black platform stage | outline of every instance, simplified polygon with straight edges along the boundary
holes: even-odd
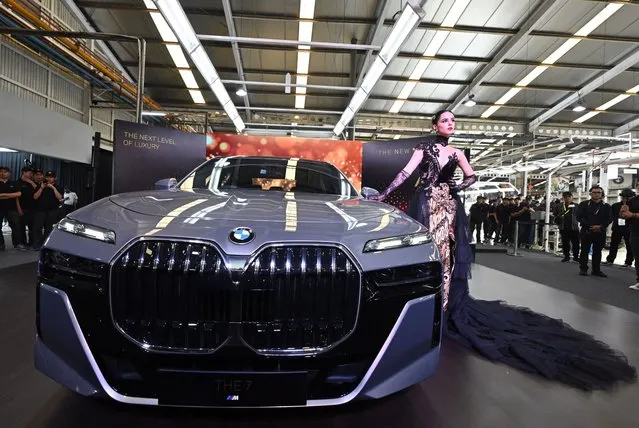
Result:
[[[434,377],[404,392],[380,401],[337,408],[255,411],[231,411],[143,408],[83,398],[54,384],[34,369],[32,355],[34,324],[35,263],[0,270],[0,426],[4,428],[45,427],[49,428],[100,427],[252,427],[300,427],[304,424],[313,427],[391,427],[395,428],[512,427],[639,427],[639,385],[624,385],[615,392],[587,394],[483,360],[449,342],[445,342],[440,368]],[[553,257],[535,255],[516,258],[507,255],[478,253],[471,289],[475,297],[506,300],[565,320],[577,328],[597,336],[626,353],[634,365],[639,365],[639,314],[632,312],[639,305],[622,303],[627,301],[639,302],[639,292],[628,290],[627,286],[635,282],[633,271],[615,268],[614,277],[606,279],[578,277],[576,264],[563,264]],[[525,280],[505,272],[521,274]]]

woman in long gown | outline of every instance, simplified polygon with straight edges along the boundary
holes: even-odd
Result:
[[[407,164],[383,193],[370,199],[383,200],[419,167],[420,179],[408,211],[410,215],[428,227],[439,250],[444,268],[443,286],[446,336],[468,348],[472,348],[490,360],[507,364],[521,370],[538,374],[584,390],[608,389],[620,381],[632,382],[637,379],[636,369],[629,365],[624,355],[589,335],[575,330],[563,322],[524,308],[511,306],[499,301],[478,300],[469,295],[469,280],[473,255],[470,245],[468,219],[458,194],[477,180],[463,152],[448,145],[448,139],[455,131],[455,118],[451,111],[440,111],[433,118],[434,135],[427,136],[416,147],[413,155]],[[464,180],[457,184],[452,177],[458,165],[464,173]]]

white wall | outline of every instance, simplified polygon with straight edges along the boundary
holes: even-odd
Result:
[[[35,104],[12,94],[0,91],[0,147],[12,148],[19,151],[35,153],[62,159],[85,163],[90,163],[91,159],[92,137],[94,132],[89,125]]]

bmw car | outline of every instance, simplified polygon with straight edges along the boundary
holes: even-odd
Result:
[[[73,212],[59,222],[42,248],[38,264],[35,367],[56,382],[82,395],[141,405],[200,407],[292,407],[341,405],[357,400],[378,399],[405,389],[430,377],[438,367],[442,329],[442,266],[436,247],[425,227],[391,205],[366,199],[377,191],[365,187],[360,194],[341,171],[330,163],[292,158],[232,156],[208,160],[180,180],[161,180],[153,190],[112,195]]]

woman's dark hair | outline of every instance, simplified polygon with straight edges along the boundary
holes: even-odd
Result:
[[[441,118],[442,114],[447,112],[453,114],[455,114],[451,111],[446,109],[442,110],[441,110],[436,113],[435,114],[432,119],[432,124],[435,125],[436,125],[440,118]]]

